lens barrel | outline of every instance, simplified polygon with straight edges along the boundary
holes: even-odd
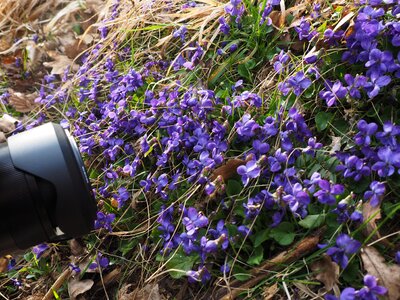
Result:
[[[96,205],[88,178],[77,146],[73,138],[58,124],[48,123],[10,137],[5,142],[0,144],[0,255],[9,254],[16,250],[22,250],[34,245],[44,242],[54,242],[84,235],[92,230],[96,214]]]

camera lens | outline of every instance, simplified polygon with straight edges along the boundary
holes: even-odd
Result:
[[[92,230],[96,214],[96,206],[89,181],[77,146],[71,135],[58,124],[49,123],[10,137],[6,142],[0,144],[0,255],[6,254],[18,249],[24,249],[42,242],[54,242],[84,235]]]

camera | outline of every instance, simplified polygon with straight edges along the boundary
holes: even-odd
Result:
[[[6,142],[0,144],[0,255],[9,254],[17,250],[23,250],[43,242],[57,242],[89,233],[93,228],[97,209],[91,186],[78,148],[72,136],[58,124],[48,123],[24,132],[19,133],[9,137]]]

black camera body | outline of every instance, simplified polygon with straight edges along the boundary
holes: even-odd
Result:
[[[72,136],[58,124],[48,123],[27,131],[9,137],[6,142],[0,144],[0,255],[9,254],[16,250],[21,250],[43,242],[56,242],[89,233],[93,228],[96,215],[96,205],[88,177],[78,148]]]

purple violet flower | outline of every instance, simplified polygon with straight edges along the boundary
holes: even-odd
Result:
[[[329,181],[325,180],[320,180],[318,183],[320,190],[315,193],[314,192],[314,196],[318,198],[319,202],[324,203],[322,204],[334,205],[336,202],[336,198],[333,196],[338,195],[340,195],[344,193],[344,186],[340,184],[331,184]]]
[[[321,98],[325,100],[328,107],[330,107],[336,104],[336,100],[341,99],[343,99],[347,94],[347,89],[343,87],[341,82],[338,79],[332,86],[332,84],[328,82],[328,84],[327,89],[322,90],[319,94]]]
[[[230,31],[230,27],[228,23],[227,23],[225,18],[224,17],[220,17],[218,20],[220,24],[219,30],[225,35],[229,35]]]
[[[394,259],[397,264],[400,264],[400,251],[397,251],[395,255],[395,259]]]
[[[364,276],[364,287],[359,290],[356,294],[356,295],[358,299],[379,300],[378,296],[379,296],[383,295],[387,293],[387,289],[385,287],[381,286],[378,285],[378,279],[374,276],[368,274]]]
[[[247,162],[245,166],[239,166],[237,169],[237,173],[241,176],[244,186],[247,186],[250,181],[250,179],[253,179],[259,177],[261,169],[256,160],[251,160]]]
[[[179,27],[181,28],[176,29],[173,33],[173,37],[177,38],[179,37],[183,43],[185,41],[185,37],[187,32],[187,28],[184,26]]]
[[[115,218],[115,214],[105,214],[102,212],[97,212],[97,218],[95,221],[95,229],[105,228],[107,230],[111,232],[112,230],[111,224],[114,220]]]
[[[299,40],[301,40],[305,39],[309,41],[316,35],[318,34],[314,29],[312,32],[310,22],[304,19],[304,17],[303,16],[299,25],[300,26],[296,26],[295,29],[299,36]]]
[[[39,259],[48,248],[49,250],[49,246],[47,244],[43,243],[41,244],[40,244],[32,248],[32,251],[35,255],[36,259]]]
[[[186,229],[187,233],[189,237],[194,235],[200,227],[201,228],[206,227],[208,224],[208,218],[204,216],[202,212],[197,212],[197,210],[193,207],[189,207],[187,210],[186,215],[183,219],[182,222]]]
[[[346,234],[339,234],[336,240],[336,246],[334,246],[328,249],[327,252],[328,255],[331,256],[332,260],[341,265],[342,268],[346,268],[348,264],[348,255],[351,255],[357,252],[361,246],[360,242],[351,238],[351,237]]]
[[[283,201],[287,203],[291,211],[295,214],[301,215],[299,216],[303,218],[306,216],[307,212],[305,209],[310,202],[310,198],[307,192],[303,190],[303,188],[300,183],[296,183],[292,188],[292,190],[291,194],[288,194],[282,197]]]
[[[372,122],[368,124],[365,120],[360,120],[357,125],[357,127],[359,131],[353,138],[356,144],[362,146],[369,146],[371,142],[371,136],[373,136],[377,130],[378,128],[377,124]]]
[[[389,147],[381,147],[383,148],[379,148],[378,153],[379,161],[374,164],[371,168],[372,170],[377,172],[377,174],[381,177],[387,177],[392,176],[395,171],[395,167],[399,168],[400,166],[400,152],[392,151],[393,150]]]
[[[376,207],[379,204],[385,193],[385,184],[380,182],[374,181],[370,184],[370,189],[372,190],[369,190],[364,193],[364,199],[369,202],[372,207]]]
[[[205,266],[199,266],[198,270],[197,271],[191,270],[186,272],[186,274],[188,277],[188,281],[191,283],[201,282],[204,284],[211,279],[211,275]]]
[[[295,76],[291,76],[287,81],[279,83],[278,87],[284,96],[286,96],[293,88],[293,93],[297,96],[298,96],[312,84],[311,80],[309,78],[305,77],[304,72],[300,71],[298,72],[297,72]]]

